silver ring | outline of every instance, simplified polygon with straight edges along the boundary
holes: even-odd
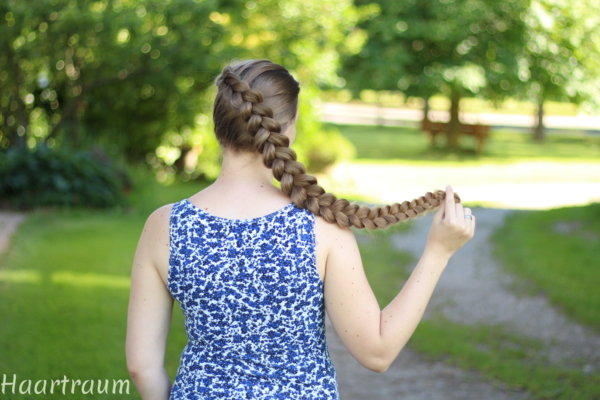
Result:
[[[466,219],[469,218],[467,219],[472,219],[473,218],[472,215],[464,215],[464,218]]]

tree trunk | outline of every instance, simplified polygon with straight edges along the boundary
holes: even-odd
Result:
[[[423,99],[424,103],[423,110],[423,115],[422,126],[426,126],[428,124],[429,120],[428,114],[430,109],[429,104],[429,97],[424,97]]]
[[[429,132],[431,140],[431,146],[435,148],[436,142],[436,135],[432,129],[431,122],[428,117],[429,111],[429,97],[423,97],[424,104],[423,109],[423,116],[421,126],[421,132]]]
[[[534,128],[534,140],[538,142],[543,142],[545,139],[545,127],[543,122],[544,112],[543,106],[544,100],[545,99],[541,98],[538,105],[537,120],[537,124]]]
[[[450,120],[448,124],[447,137],[447,149],[455,149],[459,147],[458,142],[460,131],[459,111],[460,93],[454,87],[451,93]]]
[[[377,125],[380,127],[384,126],[385,122],[384,116],[384,112],[382,102],[382,95],[379,91],[376,96],[377,100]]]

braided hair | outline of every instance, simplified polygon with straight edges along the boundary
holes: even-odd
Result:
[[[339,199],[319,186],[316,178],[306,173],[305,165],[297,161],[296,153],[289,146],[289,138],[282,133],[289,122],[295,120],[298,104],[299,84],[284,67],[265,60],[250,60],[227,66],[216,79],[218,91],[215,101],[213,114],[215,134],[222,147],[241,152],[261,152],[264,165],[272,169],[274,177],[280,182],[281,190],[290,197],[297,207],[307,209],[331,223],[335,223],[344,228],[354,227],[371,229],[386,228],[393,224],[409,219],[439,206],[445,195],[444,191],[428,192],[424,195],[410,202],[406,201],[388,206],[370,208],[364,205],[353,204],[344,199]],[[455,200],[460,203],[460,198],[455,194]]]

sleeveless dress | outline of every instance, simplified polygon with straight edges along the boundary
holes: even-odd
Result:
[[[325,341],[323,286],[316,267],[315,218],[310,211],[298,208],[292,203],[266,216],[250,219],[229,219],[211,215],[186,200],[174,204],[170,218],[170,256],[167,286],[174,299],[179,302],[184,314],[188,342],[182,353],[179,368],[171,391],[170,400],[231,399],[317,399],[322,400],[339,399],[335,371]]]

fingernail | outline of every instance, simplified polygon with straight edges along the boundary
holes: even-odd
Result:
[[[449,190],[452,190],[452,188],[449,184],[446,188],[447,192]]]

